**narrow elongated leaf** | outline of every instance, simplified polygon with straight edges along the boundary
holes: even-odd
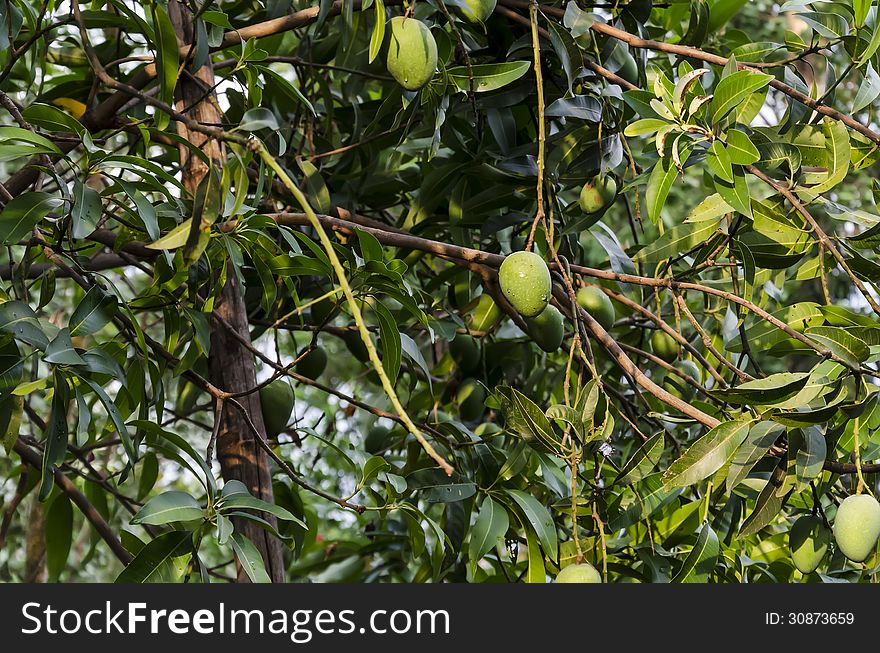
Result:
[[[751,427],[745,440],[736,453],[730,465],[726,482],[727,491],[730,491],[746,478],[755,465],[766,453],[784,431],[782,425],[767,421],[761,421]]]
[[[677,177],[678,171],[670,158],[662,158],[655,165],[649,178],[646,191],[646,199],[648,214],[651,220],[656,223],[660,218],[660,214],[673,183]]]
[[[131,518],[130,523],[135,524],[141,524],[160,525],[169,523],[195,520],[204,518],[204,510],[193,496],[185,492],[177,491],[169,491],[155,497],[149,501]]]
[[[77,336],[96,333],[114,318],[117,310],[118,302],[115,296],[107,293],[98,286],[93,286],[82,299],[71,317],[69,323],[70,332],[72,336]]]
[[[142,547],[132,561],[119,575],[116,579],[115,583],[141,584],[146,583],[173,583],[180,582],[185,574],[193,554],[192,534],[187,531],[171,531],[157,537]]]
[[[806,372],[793,373],[789,372],[782,372],[760,379],[747,382],[735,387],[713,391],[713,395],[729,403],[746,404],[772,405],[794,396],[804,388],[809,380],[810,374]]]
[[[711,122],[717,123],[744,101],[749,95],[767,86],[773,77],[767,74],[746,70],[741,70],[724,77],[715,88],[710,108]]]
[[[72,542],[73,516],[73,510],[71,502],[66,494],[60,493],[53,500],[46,513],[45,535],[46,549],[46,563],[50,582],[56,582],[66,566]]]
[[[263,560],[259,552],[253,543],[247,538],[239,533],[234,533],[231,540],[232,546],[237,559],[249,578],[254,583],[270,583],[271,581],[265,568]]]
[[[494,64],[476,64],[471,66],[474,83],[474,92],[486,92],[499,89],[519,79],[530,69],[531,63],[527,61],[517,61]],[[462,91],[468,91],[470,87],[468,66],[459,66],[447,69],[449,80]]]
[[[704,583],[708,581],[715,567],[720,550],[718,537],[708,523],[703,525],[699,532],[697,541],[682,566],[678,574],[673,578],[671,582],[686,583]]]
[[[487,496],[483,501],[476,521],[471,530],[468,548],[468,557],[474,563],[495,546],[495,544],[503,538],[509,527],[509,518],[506,510],[497,502]]]
[[[62,204],[62,200],[41,191],[23,193],[15,197],[6,204],[0,214],[0,242],[7,245],[17,244],[22,239],[30,234],[34,227],[52,211],[59,208]]]
[[[740,537],[747,537],[756,533],[772,522],[779,513],[786,500],[788,495],[778,496],[777,490],[784,484],[786,473],[785,461],[783,460],[774,470],[770,478],[756,500],[755,508],[741,526],[739,531]]]
[[[664,441],[664,432],[659,432],[647,440],[629,459],[621,470],[615,483],[626,484],[635,483],[649,474],[659,462],[662,456]]]
[[[749,422],[731,421],[720,424],[711,430],[691,445],[670,467],[663,476],[666,487],[684,487],[698,482],[712,475],[731,459],[748,434]]]
[[[537,536],[546,554],[554,560],[558,554],[558,544],[556,531],[553,520],[548,510],[532,495],[520,490],[507,490],[507,494],[513,499],[522,511]]]

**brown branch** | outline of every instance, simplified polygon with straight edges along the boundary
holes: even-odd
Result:
[[[54,469],[54,475],[56,484],[70,499],[79,509],[122,564],[127,565],[133,560],[132,554],[124,548],[121,542],[103,517],[84,495],[60,469]],[[18,438],[14,444],[14,450],[24,462],[39,471],[42,469],[42,460],[40,455]]]

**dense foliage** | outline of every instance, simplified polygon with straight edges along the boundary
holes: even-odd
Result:
[[[4,452],[0,460],[0,577],[4,580],[474,582],[545,582],[573,563],[591,563],[605,582],[870,582],[878,571],[876,493],[880,459],[879,186],[871,177],[880,154],[880,12],[872,0],[776,4],[741,0],[592,2],[507,0],[323,0],[313,8],[302,0],[0,1],[0,279],[0,407]]]

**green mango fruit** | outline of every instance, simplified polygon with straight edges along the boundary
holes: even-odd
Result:
[[[457,334],[449,344],[450,353],[458,366],[464,373],[470,374],[478,370],[480,366],[480,348],[478,342],[474,337],[467,334]]]
[[[486,393],[482,385],[474,379],[468,378],[463,381],[459,386],[456,395],[456,404],[458,405],[460,418],[465,422],[473,422],[478,420],[482,415],[484,411],[484,404]]]
[[[544,260],[537,254],[526,251],[518,251],[506,257],[499,270],[499,282],[502,292],[513,307],[523,316],[529,318],[538,316],[548,304],[552,290],[550,272]]]
[[[587,311],[606,331],[611,329],[615,321],[616,316],[614,307],[610,299],[602,290],[595,286],[580,287],[576,293],[576,299],[579,305]]]
[[[494,12],[496,5],[496,0],[462,0],[458,6],[458,10],[467,21],[474,23],[482,23]]]
[[[269,437],[275,437],[284,430],[290,419],[294,404],[294,393],[289,383],[283,379],[277,379],[259,389],[259,393],[264,424],[266,428],[266,432]]]
[[[495,302],[490,295],[483,293],[474,300],[470,302],[465,310],[466,321],[472,334],[477,335],[484,335],[492,330],[503,317],[503,313],[501,309]]]
[[[651,339],[651,346],[654,354],[667,362],[671,362],[677,358],[679,351],[679,343],[664,331],[656,330]]]
[[[367,431],[364,441],[364,447],[367,452],[374,455],[383,450],[387,446],[390,433],[389,429],[380,425],[375,425]]]
[[[874,549],[880,534],[880,503],[871,495],[863,494],[848,496],[839,506],[834,520],[833,531],[835,542],[842,553],[853,562],[862,562],[869,556]]]
[[[597,175],[588,181],[583,187],[580,194],[579,201],[581,207],[584,212],[588,214],[597,214],[604,213],[611,205],[615,200],[617,193],[617,184],[614,178],[610,175]]]
[[[813,515],[804,515],[795,521],[789,533],[789,545],[793,564],[802,574],[809,574],[816,570],[824,558],[830,546],[832,534],[820,517]]]
[[[529,328],[529,334],[538,346],[546,352],[552,353],[558,350],[562,343],[564,336],[564,319],[560,311],[554,306],[548,304],[544,310],[536,317],[526,321]]]
[[[328,360],[327,352],[322,347],[315,347],[298,362],[295,367],[295,371],[299,374],[311,380],[315,380],[325,371]]]
[[[362,339],[359,331],[355,330],[347,331],[342,335],[342,340],[351,354],[360,362],[365,363],[369,361],[369,354],[367,348]]]
[[[570,564],[563,568],[557,575],[555,581],[557,583],[602,583],[602,579],[600,574],[597,569],[588,563],[581,563],[579,564]]]
[[[438,61],[437,44],[427,25],[417,19],[397,16],[390,20],[390,43],[386,63],[389,74],[405,89],[415,91],[425,86],[434,76]]]

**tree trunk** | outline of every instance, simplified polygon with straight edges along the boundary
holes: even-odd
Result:
[[[220,415],[215,412],[215,420],[221,419],[216,445],[223,478],[227,481],[234,479],[243,482],[255,497],[274,503],[273,493],[267,456],[257,443],[243,415],[233,406],[225,405]],[[218,323],[212,330],[209,362],[211,382],[218,388],[235,393],[246,391],[256,386],[255,360],[252,354]],[[220,124],[222,116],[213,92],[214,74],[210,60],[195,73],[185,72],[178,79],[176,105],[178,110],[205,124]],[[234,518],[235,529],[252,541],[263,557],[267,573],[273,582],[284,582],[285,578],[281,542],[251,521]],[[249,342],[249,326],[242,291],[230,261],[227,271],[227,281],[216,303],[216,311]],[[205,153],[218,167],[222,167],[225,157],[224,145],[178,123],[178,133]],[[206,165],[185,148],[180,147],[184,185],[193,195],[207,170]],[[188,44],[193,42],[192,18],[187,6],[175,0],[169,1],[169,15],[181,42]],[[237,399],[245,408],[258,431],[265,437],[265,431],[258,392]],[[248,577],[239,566],[238,581],[247,583]],[[263,515],[272,525],[277,524],[271,515]]]

